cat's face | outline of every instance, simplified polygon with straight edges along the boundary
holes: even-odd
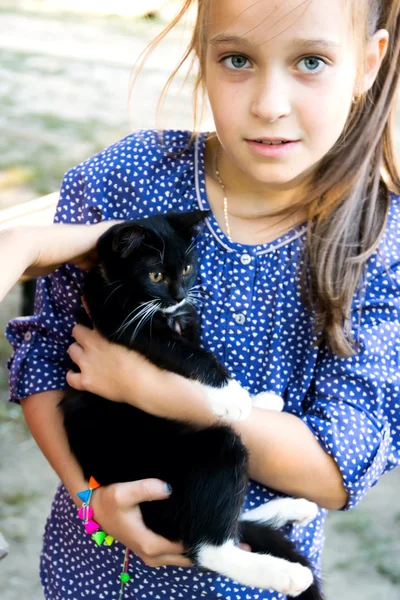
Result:
[[[99,251],[103,275],[108,285],[114,284],[123,286],[125,295],[139,304],[147,303],[163,313],[172,314],[190,300],[190,290],[194,285],[197,275],[197,259],[194,240],[195,226],[208,215],[207,211],[197,211],[183,214],[172,213],[164,216],[159,215],[146,219],[124,223],[111,228],[99,242]]]

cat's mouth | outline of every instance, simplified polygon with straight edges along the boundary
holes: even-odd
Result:
[[[186,301],[186,299],[183,299],[182,301],[173,305],[171,305],[165,308],[161,308],[158,310],[164,314],[172,314],[180,308],[183,307]]]

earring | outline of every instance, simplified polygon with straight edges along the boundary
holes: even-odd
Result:
[[[358,100],[358,99],[359,98],[354,95],[352,98],[352,104],[356,104]]]

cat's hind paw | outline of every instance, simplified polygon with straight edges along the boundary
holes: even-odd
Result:
[[[279,578],[279,582],[276,588],[278,591],[291,597],[297,597],[310,587],[313,582],[313,575],[310,569],[299,564],[287,562],[283,567],[279,573],[279,571],[274,575]]]

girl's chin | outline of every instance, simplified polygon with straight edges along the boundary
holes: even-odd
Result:
[[[259,173],[249,174],[259,185],[264,185],[269,189],[279,191],[286,191],[291,190],[305,182],[309,174],[307,170],[306,172],[285,172],[270,174],[272,173]]]

